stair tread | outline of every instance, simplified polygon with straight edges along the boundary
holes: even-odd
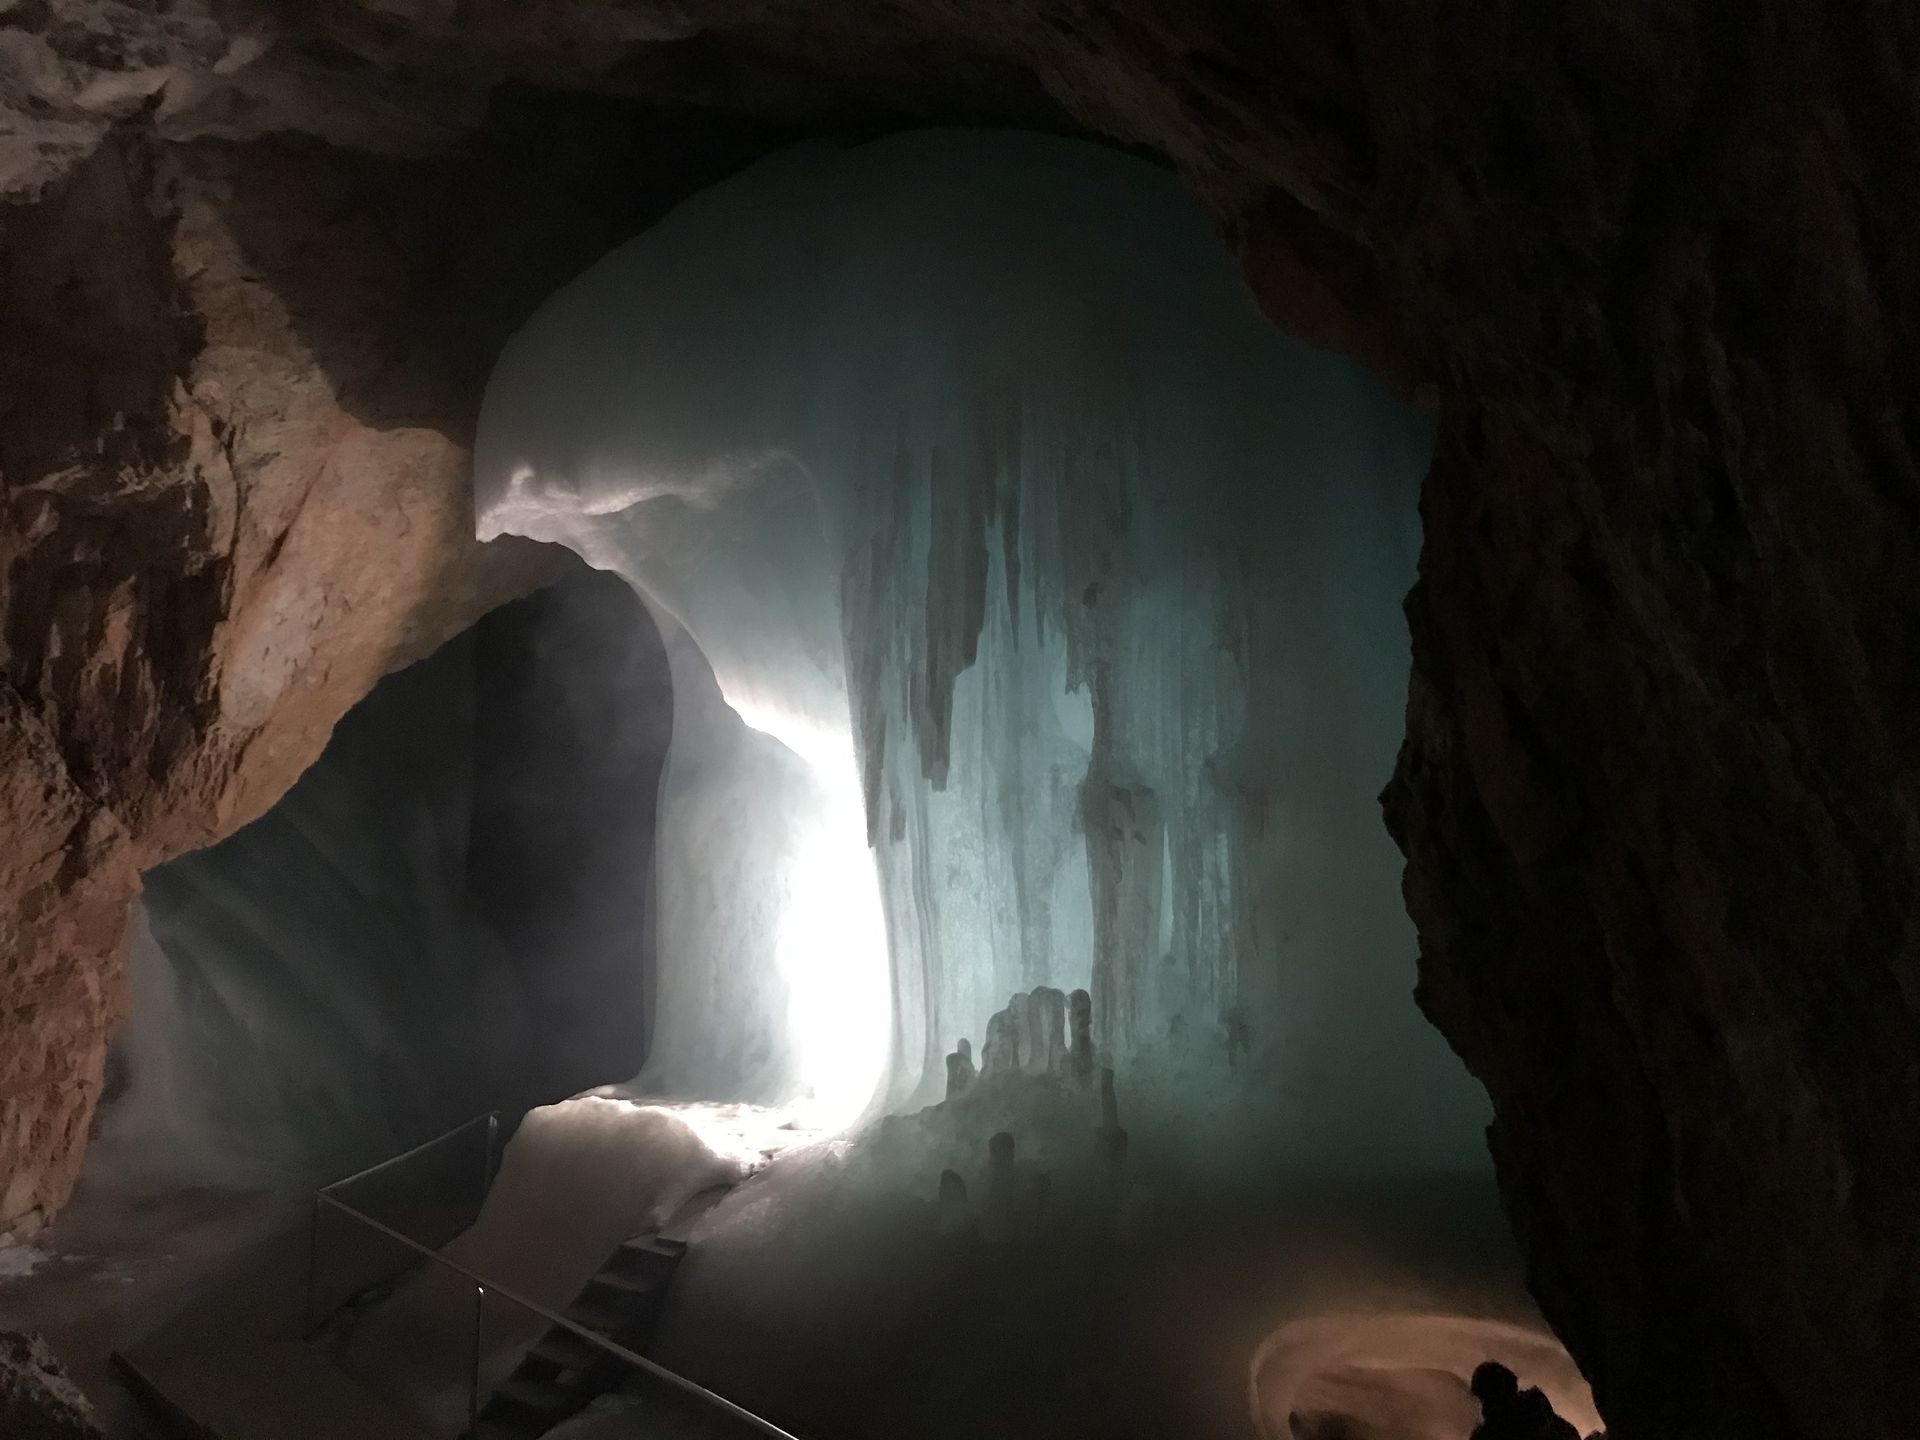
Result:
[[[558,1409],[571,1398],[569,1390],[550,1381],[516,1375],[503,1382],[495,1392],[496,1397],[504,1398],[528,1408],[543,1410]]]
[[[525,1411],[509,1411],[505,1413],[490,1413],[484,1412],[477,1426],[470,1434],[473,1440],[534,1440],[553,1427],[550,1417],[532,1415]]]
[[[585,1328],[611,1337],[631,1322],[631,1318],[621,1310],[606,1304],[589,1301],[576,1301],[565,1313],[568,1319]]]
[[[617,1344],[632,1339],[637,1346],[658,1321],[661,1300],[673,1270],[688,1250],[688,1243],[651,1232],[624,1240],[563,1313],[569,1322]],[[537,1435],[560,1418],[560,1413],[605,1390],[608,1372],[594,1368],[605,1356],[588,1339],[563,1327],[554,1327],[525,1352],[520,1368],[494,1391],[485,1408],[490,1424],[525,1429],[528,1412],[544,1417]]]
[[[630,1276],[608,1271],[600,1271],[588,1281],[588,1288],[599,1287],[626,1294],[636,1295],[654,1293],[662,1288],[663,1280],[656,1276]]]
[[[648,1254],[668,1259],[680,1259],[688,1248],[687,1242],[650,1233],[629,1238],[618,1247],[624,1252]]]
[[[590,1342],[571,1331],[557,1329],[549,1331],[529,1352],[541,1359],[564,1368],[578,1368],[605,1357],[605,1353]]]

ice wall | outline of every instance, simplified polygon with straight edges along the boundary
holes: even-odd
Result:
[[[472,792],[473,642],[470,634],[383,684],[341,724],[323,757],[273,810],[226,841],[148,872],[133,962],[134,1016],[114,1052],[125,1092],[110,1096],[89,1170],[168,1182],[300,1183],[345,1172],[465,1118],[520,1056],[475,1038],[519,1035],[520,986],[499,944],[468,903],[464,872]]]
[[[522,1079],[533,1097],[550,1101],[634,1072],[648,1052],[654,980],[651,895],[659,782],[671,733],[674,695],[663,640],[641,600],[618,578],[585,570],[489,615],[474,630],[474,795],[465,874],[468,895],[521,978],[529,1006],[525,1022],[539,1036]]]
[[[130,963],[135,1005],[111,1056],[111,1084],[86,1172],[89,1180],[138,1187],[212,1183],[300,1187],[388,1156],[485,1110],[552,1100],[630,1074],[647,1055],[648,899],[655,795],[672,705],[660,637],[629,586],[583,571],[545,592],[504,608],[424,661],[387,678],[339,724],[323,756],[270,812],[223,842],[150,871]]]
[[[1077,142],[1007,133],[923,132],[845,150],[808,146],[773,158],[687,204],[553,298],[502,355],[481,418],[476,478],[480,531],[554,538],[629,578],[684,629],[740,719],[799,763],[786,779],[751,779],[712,738],[720,726],[676,723],[673,768],[661,838],[664,855],[718,881],[661,937],[661,1033],[725,1029],[725,1015],[670,1007],[664,978],[712,954],[722,926],[734,970],[781,981],[787,1044],[837,1053],[843,1095],[882,1078],[894,1102],[936,1094],[943,1052],[1030,985],[1091,986],[1101,1042],[1116,1059],[1170,1046],[1275,1056],[1292,1102],[1437,1156],[1477,1151],[1483,1102],[1411,1005],[1413,938],[1397,893],[1398,863],[1374,804],[1398,743],[1408,658],[1398,601],[1412,581],[1427,427],[1345,363],[1282,338],[1253,314],[1209,225],[1172,179],[1142,163]],[[780,869],[792,892],[761,921],[723,818],[801,815]]]

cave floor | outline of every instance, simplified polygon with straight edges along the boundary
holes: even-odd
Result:
[[[111,1368],[111,1354],[136,1343],[184,1308],[236,1256],[305,1224],[307,1197],[262,1190],[198,1188],[166,1192],[131,1192],[84,1183],[55,1224],[28,1241],[0,1248],[0,1328],[35,1329],[46,1337],[75,1380],[92,1399],[112,1440],[145,1440],[162,1434]]]
[[[937,1440],[991,1434],[1002,1440],[1290,1440],[1289,1406],[1347,1415],[1384,1440],[1460,1440],[1466,1375],[1480,1358],[1512,1358],[1536,1382],[1579,1384],[1528,1302],[1490,1177],[1483,1174],[1325,1174],[1233,1164],[1203,1175],[1141,1125],[1120,1194],[1093,1158],[1087,1096],[1027,1085],[1022,1092],[892,1118],[857,1134],[782,1145],[761,1116],[742,1128],[715,1111],[708,1134],[663,1108],[588,1100],[548,1108],[516,1137],[481,1222],[457,1242],[480,1272],[513,1279],[522,1292],[561,1307],[617,1238],[645,1228],[718,1180],[727,1192],[694,1222],[653,1358],[801,1435],[834,1440]],[[432,1416],[460,1398],[444,1390],[440,1331],[456,1307],[418,1286],[368,1316],[354,1342],[356,1374],[418,1415]],[[1006,1186],[995,1186],[986,1137],[1006,1127],[1020,1131],[1020,1157]],[[961,1176],[968,1196],[953,1214],[940,1205],[942,1169]],[[502,1352],[488,1369],[504,1375],[516,1356]]]
[[[1067,1092],[1021,1098],[1016,1122],[997,1103],[939,1107],[835,1139],[750,1107],[653,1105],[603,1093],[534,1112],[516,1135],[479,1221],[447,1247],[480,1272],[560,1309],[613,1243],[689,1212],[692,1244],[653,1352],[657,1359],[805,1436],[842,1440],[993,1434],[1006,1440],[1287,1440],[1300,1405],[1346,1415],[1392,1440],[1455,1440],[1469,1368],[1493,1345],[1554,1384],[1564,1357],[1532,1312],[1490,1179],[1483,1175],[1201,1174],[1141,1132],[1119,1191],[1091,1155],[1085,1097]],[[356,1435],[368,1440],[432,1433],[449,1405],[464,1412],[465,1384],[447,1388],[448,1353],[466,1354],[465,1310],[416,1277],[368,1312],[337,1355],[285,1338],[307,1255],[308,1197],[219,1190],[141,1197],[87,1189],[33,1249],[0,1250],[0,1323],[43,1331],[99,1406],[114,1440],[159,1436],[107,1365],[115,1350],[164,1372],[167,1392],[237,1436]],[[1011,1189],[995,1186],[984,1137],[1010,1124],[1022,1133]],[[971,1199],[951,1213],[938,1200],[944,1167],[962,1176]],[[489,1366],[503,1375],[518,1355],[502,1351]]]

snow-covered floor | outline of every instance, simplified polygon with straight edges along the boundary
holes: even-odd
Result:
[[[1597,1426],[1584,1385],[1528,1304],[1491,1184],[1483,1175],[1361,1175],[1217,1160],[1204,1168],[1139,1104],[1128,1165],[1118,1182],[1095,1156],[1099,1101],[1091,1081],[1014,1075],[956,1101],[838,1137],[801,1126],[784,1110],[721,1104],[666,1105],[608,1090],[531,1112],[514,1136],[480,1219],[447,1248],[458,1261],[545,1306],[562,1310],[615,1246],[633,1234],[668,1226],[690,1238],[654,1358],[811,1440],[996,1436],[996,1440],[1294,1440],[1290,1416],[1350,1415],[1375,1440],[1462,1440],[1475,1419],[1464,1378],[1482,1358],[1505,1360],[1581,1427]],[[126,1440],[153,1436],[107,1373],[104,1360],[172,1310],[241,1246],[301,1217],[298,1201],[225,1191],[150,1198],[84,1190],[61,1224],[31,1245],[0,1245],[0,1322],[45,1331]],[[473,1290],[445,1274],[419,1273],[366,1313],[333,1353],[348,1374],[448,1434],[464,1419]],[[496,1299],[488,1309],[486,1384],[502,1378],[545,1323]],[[995,1182],[986,1139],[1001,1128],[1016,1135],[1016,1163]],[[940,1172],[952,1169],[966,1187],[965,1207],[940,1206]]]
[[[778,1156],[822,1142],[822,1134],[798,1123],[790,1111],[738,1104],[667,1102],[627,1097],[616,1087],[529,1112],[506,1148],[501,1169],[476,1222],[442,1249],[449,1259],[505,1289],[484,1300],[480,1368],[484,1393],[493,1390],[548,1327],[547,1319],[507,1297],[520,1297],[553,1312],[564,1311],[619,1244],[646,1231],[671,1230],[722,1192],[765,1170]],[[437,1434],[458,1432],[467,1412],[476,1300],[473,1285],[456,1271],[428,1266],[417,1269],[389,1296],[357,1317],[332,1347],[337,1364]]]
[[[1464,1381],[1478,1360],[1500,1357],[1553,1396],[1576,1423],[1592,1422],[1583,1385],[1528,1304],[1491,1184],[1483,1175],[1375,1175],[1189,1163],[1142,1113],[1125,1176],[1117,1185],[1095,1156],[1096,1087],[1064,1077],[1013,1076],[968,1098],[837,1138],[796,1129],[780,1112],[728,1106],[673,1107],[596,1094],[534,1112],[516,1136],[482,1218],[449,1252],[545,1305],[561,1309],[619,1240],[689,1213],[689,1199],[726,1192],[682,1225],[691,1241],[653,1357],[810,1440],[996,1436],[996,1440],[1292,1440],[1290,1413],[1351,1414],[1378,1440],[1463,1440],[1475,1415]],[[450,1423],[465,1391],[447,1383],[469,1297],[421,1276],[361,1322],[345,1358],[358,1375],[427,1418]],[[489,1324],[488,1377],[502,1376],[540,1327],[502,1315]],[[986,1139],[1003,1127],[1016,1135],[1015,1167],[995,1184]],[[964,1214],[938,1200],[946,1168],[966,1185]]]

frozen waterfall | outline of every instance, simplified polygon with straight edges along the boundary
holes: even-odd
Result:
[[[658,835],[658,1011],[647,1085],[814,1103],[842,1120],[873,1102],[937,1098],[944,1052],[1033,985],[1092,990],[1098,1043],[1116,1060],[1159,1046],[1243,1047],[1275,1059],[1290,1099],[1439,1158],[1478,1150],[1483,1102],[1410,1002],[1414,941],[1376,801],[1399,742],[1408,660],[1400,602],[1413,577],[1428,426],[1346,363],[1280,336],[1253,311],[1210,224],[1169,175],[1079,141],[958,130],[900,135],[854,148],[797,147],[697,197],[557,294],[508,346],[488,389],[475,465],[480,532],[554,539],[631,581],[654,605],[673,654],[676,713]]]

